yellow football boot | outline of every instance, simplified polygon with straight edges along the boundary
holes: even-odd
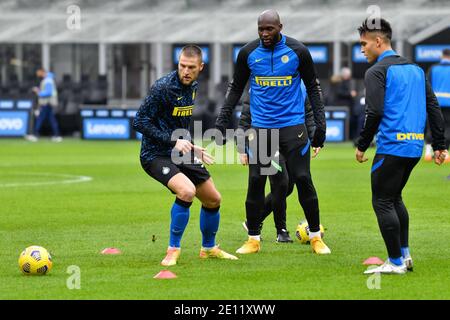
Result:
[[[203,259],[213,258],[222,259],[237,260],[239,259],[235,256],[228,253],[223,250],[220,249],[219,246],[215,246],[214,248],[208,249],[201,248],[200,253],[200,258]]]
[[[331,251],[323,241],[321,237],[320,236],[316,236],[310,240],[312,250],[314,253],[323,255],[324,254],[331,254]]]
[[[180,248],[173,248],[171,247],[167,249],[167,253],[165,257],[161,262],[161,265],[166,266],[171,266],[176,265],[180,255]]]
[[[260,251],[260,241],[258,240],[252,239],[250,238],[235,252],[241,254],[245,254],[256,253]]]

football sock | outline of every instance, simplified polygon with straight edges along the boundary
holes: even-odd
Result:
[[[180,244],[183,233],[188,223],[190,213],[189,208],[192,204],[192,202],[186,202],[177,198],[176,199],[171,210],[170,238],[169,245],[171,247],[180,248]]]
[[[200,229],[202,233],[202,246],[207,249],[215,247],[215,240],[216,234],[218,230],[219,225],[220,217],[219,207],[215,208],[207,208],[202,206],[200,213]]]
[[[319,231],[315,232],[309,232],[309,238],[312,239],[315,237],[317,237],[321,238],[321,232]]]
[[[403,263],[402,257],[394,258],[389,257],[389,261],[393,264],[397,266],[401,266]]]
[[[402,256],[405,258],[409,256],[410,256],[409,247],[402,247],[401,250]]]
[[[256,235],[258,236],[249,236],[249,239],[260,241],[261,239],[260,235]]]
[[[431,145],[430,144],[426,144],[426,149],[425,154],[428,155],[433,155],[433,150]]]

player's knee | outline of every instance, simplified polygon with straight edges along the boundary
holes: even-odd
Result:
[[[214,197],[213,198],[213,202],[212,200],[214,207],[216,207],[220,206],[222,198],[220,193],[218,191]]]
[[[394,199],[389,197],[380,197],[372,196],[372,205],[380,225],[385,228],[389,228],[393,227],[396,228],[398,223],[398,218],[394,206]]]
[[[281,197],[285,197],[287,196],[288,188],[289,187],[288,182],[279,181],[281,182],[274,184],[271,185],[271,191],[272,193],[277,199]]]
[[[379,209],[387,208],[389,209],[393,208],[394,203],[394,199],[388,197],[376,195],[374,194],[372,197],[372,205],[376,213]]]
[[[216,208],[220,206],[221,202],[221,194],[218,192],[216,192],[213,196],[208,199],[203,205],[207,207],[208,208]]]
[[[394,201],[394,203],[396,206],[400,205],[404,205],[403,200],[401,195],[400,195],[396,197]]]
[[[295,184],[293,182],[289,181],[287,190],[286,197],[290,195],[291,194],[292,194],[294,187]]]
[[[257,206],[260,201],[259,201],[253,197],[247,197],[246,201],[245,202],[246,207]]]
[[[289,189],[290,185],[288,180],[286,180],[288,179],[284,180],[280,182],[278,187],[284,191],[282,192],[286,192],[287,193]]]
[[[249,182],[248,180],[249,188],[256,187],[260,186],[258,185],[264,184],[264,181],[266,180],[262,180],[261,176],[254,174],[253,176],[253,174],[249,176]]]
[[[177,197],[181,200],[188,202],[192,202],[194,198],[196,193],[195,191],[195,187],[191,188],[189,187],[185,187],[177,192]]]
[[[311,176],[309,172],[305,172],[301,171],[303,172],[297,172],[295,175],[296,183],[304,184],[308,184],[312,183],[312,181]]]
[[[393,232],[397,233],[400,232],[400,223],[394,212],[378,212],[377,215],[376,213],[379,226],[382,231],[389,232]]]

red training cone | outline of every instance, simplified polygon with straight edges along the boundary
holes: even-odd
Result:
[[[385,262],[378,257],[370,257],[366,259],[363,263],[365,265],[381,265]]]
[[[105,248],[105,249],[101,251],[101,253],[107,255],[105,254],[110,254],[114,255],[117,254],[121,254],[121,251],[119,249],[115,248]]]
[[[152,278],[159,279],[170,279],[177,278],[176,274],[168,270],[162,270],[156,275]]]

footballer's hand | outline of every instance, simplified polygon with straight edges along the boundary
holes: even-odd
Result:
[[[209,165],[213,164],[215,160],[214,159],[211,155],[207,153],[205,148],[199,146],[193,145],[194,154],[202,161],[202,163]]]
[[[193,145],[189,140],[179,139],[176,142],[175,146],[174,148],[181,152],[183,155],[191,151],[193,147]]]
[[[441,165],[445,160],[448,155],[448,150],[436,150],[434,153],[434,160],[437,165]]]
[[[361,151],[357,148],[356,149],[355,153],[356,159],[359,163],[362,163],[368,161],[368,158],[364,156],[365,152]]]
[[[249,164],[248,155],[244,153],[245,154],[239,154],[239,158],[242,165],[247,166]]]
[[[313,138],[311,142],[311,146],[314,148],[323,148],[326,137],[326,130],[322,128],[316,127]]]
[[[312,148],[313,152],[312,158],[315,158],[319,153],[321,149],[320,147],[314,147]]]

